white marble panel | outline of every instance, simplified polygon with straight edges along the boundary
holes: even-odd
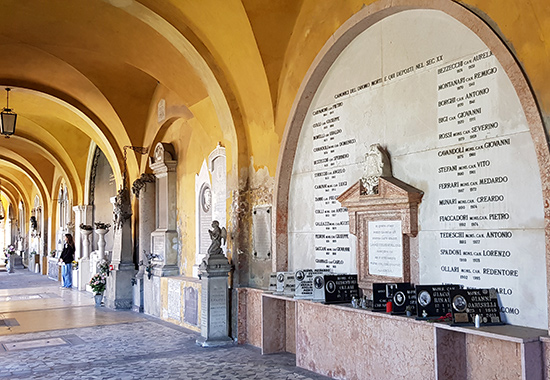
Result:
[[[421,282],[455,282],[470,286],[497,287],[508,293],[502,295],[504,315],[510,323],[543,328],[547,326],[545,291],[536,291],[546,287],[543,207],[539,169],[526,118],[514,88],[498,61],[475,34],[456,20],[440,11],[416,10],[398,13],[379,22],[352,41],[330,68],[315,95],[302,129],[295,159],[289,199],[289,265],[291,269],[320,267],[314,262],[319,259],[316,249],[323,248],[318,225],[320,219],[338,223],[342,214],[332,209],[333,204],[326,204],[318,185],[329,184],[330,194],[344,182],[348,188],[361,177],[366,146],[378,142],[389,150],[395,177],[423,191],[424,195],[419,211],[419,256]],[[513,253],[504,261],[492,256],[476,262],[470,257],[445,255],[441,250],[454,250],[467,252],[508,251]],[[349,263],[355,265],[355,245],[350,243]],[[340,155],[340,150],[348,155],[343,159],[333,160],[331,154]],[[326,138],[324,132],[339,131],[334,139]],[[356,139],[343,149],[339,142]],[[335,177],[332,168],[346,169]],[[503,236],[512,233],[512,238],[494,238],[495,234]],[[328,249],[333,243],[332,237],[324,246]],[[463,237],[449,238],[456,231]],[[484,276],[477,273],[479,269],[487,271]]]
[[[181,322],[181,301],[182,297],[181,290],[181,282],[177,280],[168,279],[168,317],[176,320]]]

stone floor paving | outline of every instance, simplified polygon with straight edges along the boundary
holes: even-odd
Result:
[[[0,301],[0,308],[10,302],[10,317],[18,317],[18,302],[26,313],[35,313],[35,332],[21,333],[11,330],[0,336],[0,379],[184,379],[188,380],[199,379],[328,379],[295,366],[295,355],[289,354],[261,355],[259,349],[249,346],[238,345],[227,347],[203,348],[194,343],[199,335],[194,332],[158,319],[131,312],[104,310],[100,320],[95,315],[92,321],[99,320],[101,324],[83,327],[47,329],[40,328],[40,316],[51,316],[51,310],[30,309],[29,303],[40,300]],[[41,288],[44,293],[51,293],[58,284],[39,275],[22,273],[15,277],[0,271],[0,295],[6,296],[30,293],[28,289]],[[57,316],[74,307],[87,314],[98,313],[94,308],[80,298],[88,298],[86,293],[79,296],[64,297],[65,303],[61,306],[52,303],[48,306],[59,311]],[[23,342],[16,347],[32,347],[27,349],[9,350],[10,343]],[[56,345],[37,344],[51,338]],[[60,290],[66,292],[84,293],[74,290]],[[67,303],[72,299],[76,300],[73,306]],[[67,326],[74,327],[74,322],[68,321]],[[133,313],[136,318],[126,317]],[[67,343],[60,345],[60,339]],[[26,326],[26,332],[32,326]]]

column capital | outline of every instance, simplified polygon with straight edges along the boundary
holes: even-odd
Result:
[[[85,212],[93,209],[93,205],[75,205],[77,206],[73,206],[73,211],[76,212]]]

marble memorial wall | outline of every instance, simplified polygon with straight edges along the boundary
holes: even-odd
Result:
[[[349,233],[347,210],[334,199],[362,177],[365,152],[371,143],[381,143],[389,152],[395,177],[425,192],[419,211],[419,263],[421,283],[455,283],[470,287],[496,288],[499,294],[503,319],[513,324],[542,328],[547,327],[544,221],[540,175],[528,124],[514,88],[496,57],[473,32],[443,12],[432,10],[410,10],[388,17],[359,35],[342,51],[325,76],[316,93],[302,128],[294,162],[289,201],[289,265],[292,270],[303,268],[329,268],[336,272],[353,272],[355,268],[355,248]],[[377,260],[377,271],[391,271],[392,251],[385,260],[383,252]]]

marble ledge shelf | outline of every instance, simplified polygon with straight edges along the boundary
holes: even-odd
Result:
[[[549,339],[548,332],[547,330],[511,325],[505,325],[483,326],[479,328],[476,328],[472,326],[452,326],[447,323],[434,323],[436,327],[453,331],[490,338],[517,343],[526,343]]]
[[[324,304],[321,302],[315,302],[310,300],[296,299],[292,297],[278,294],[263,292],[262,297],[274,298],[290,302],[307,302],[317,304],[321,304],[327,307],[354,312],[363,313],[373,316],[388,319],[397,319],[401,320],[406,319],[409,323],[428,324],[438,328],[473,335],[517,343],[527,343],[541,340],[550,343],[550,337],[547,330],[511,325],[485,326],[478,328],[467,326],[453,326],[449,323],[420,320],[402,315],[393,315],[382,312],[376,312],[368,309],[354,308],[348,304]]]

